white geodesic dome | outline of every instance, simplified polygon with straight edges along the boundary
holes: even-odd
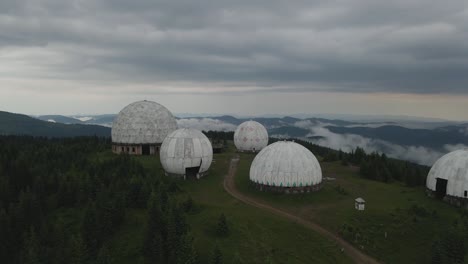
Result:
[[[251,164],[250,173],[250,180],[257,184],[269,186],[282,187],[302,187],[318,185],[322,182],[322,173],[320,165],[314,154],[301,145],[290,141],[279,141],[268,146],[258,153]]]
[[[255,121],[246,121],[239,125],[235,131],[234,136],[234,143],[236,147],[239,151],[260,151],[268,145],[268,133],[265,127],[261,124]]]
[[[164,170],[171,174],[182,175],[186,175],[186,169],[189,168],[199,167],[198,173],[202,174],[208,171],[213,159],[213,149],[210,141],[203,133],[198,130],[186,128],[182,128],[175,131],[168,135],[165,140],[164,140],[160,150],[160,160]]]
[[[443,156],[438,160],[434,164],[431,169],[426,179],[426,184],[427,188],[435,192],[437,188],[437,179],[446,180],[446,194],[451,196],[458,197],[467,198],[464,191],[466,191],[468,195],[468,150],[458,150],[447,154]]]
[[[112,127],[112,143],[131,144],[161,144],[167,135],[177,129],[177,124],[175,118],[167,108],[155,102],[149,101],[139,101],[131,104],[122,109],[114,121]]]

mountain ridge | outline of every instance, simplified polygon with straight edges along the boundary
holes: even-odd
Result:
[[[88,136],[110,137],[110,128],[96,125],[76,124],[66,124],[50,122],[37,119],[26,115],[1,111],[0,112],[0,135],[25,135],[43,137],[65,137]]]

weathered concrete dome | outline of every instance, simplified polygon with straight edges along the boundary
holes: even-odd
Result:
[[[257,152],[265,148],[268,144],[268,133],[265,127],[261,124],[255,121],[246,121],[239,125],[236,130],[234,134],[234,143],[237,149],[242,152],[247,151]]]
[[[167,135],[177,129],[177,124],[175,119],[169,110],[163,106],[155,102],[149,101],[138,101],[127,106],[119,112],[113,123],[112,130],[112,142],[122,144],[161,144]]]
[[[306,148],[294,142],[286,141],[279,141],[268,146],[258,153],[251,164],[250,173],[250,180],[256,184],[261,189],[273,189],[279,191],[285,188],[294,191],[304,191],[319,190],[322,180],[322,173],[320,165],[315,156]]]
[[[427,189],[433,191],[437,197],[438,196],[442,198],[446,196],[462,198],[468,198],[468,150],[458,150],[442,156],[439,160],[438,159],[432,167],[427,177],[426,182]]]
[[[213,151],[212,146],[208,138],[199,130],[184,128],[183,129],[179,129],[169,134],[163,142],[160,151],[160,157],[161,163],[167,175],[187,178],[188,177],[193,177],[200,178],[206,174],[211,164],[213,157]]]

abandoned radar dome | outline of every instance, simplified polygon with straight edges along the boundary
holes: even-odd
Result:
[[[468,150],[458,150],[442,156],[439,160],[438,159],[432,167],[426,179],[426,184],[429,194],[433,195],[439,198],[443,198],[452,204],[461,205],[462,200],[465,200],[464,205],[468,205],[467,199],[458,199],[461,198],[468,198]]]
[[[163,106],[155,102],[149,101],[138,101],[127,106],[121,110],[113,122],[111,136],[112,134],[113,150],[114,153],[126,153],[140,155],[156,154],[161,144],[167,135],[177,129],[177,124],[175,119],[169,110]]]
[[[193,177],[198,179],[206,174],[212,162],[213,156],[213,151],[212,146],[208,138],[199,130],[184,128],[175,131],[168,135],[161,146],[160,155],[160,160],[166,175],[187,178]]]
[[[255,184],[258,189],[290,193],[315,191],[321,189],[322,173],[320,165],[315,156],[306,148],[294,142],[286,141],[279,141],[268,146],[258,153],[251,164],[250,173],[250,180]]]
[[[268,145],[268,133],[265,127],[261,124],[255,121],[246,121],[239,125],[235,131],[234,136],[234,143],[238,151],[242,152],[246,151],[257,152],[261,150]]]

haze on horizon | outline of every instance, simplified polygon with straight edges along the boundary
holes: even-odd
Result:
[[[287,114],[306,113],[400,115],[441,118],[452,120],[468,120],[468,2],[464,0],[444,1],[374,1],[370,0],[344,1],[228,1],[224,0],[214,1],[92,0],[70,1],[48,0],[0,1],[0,110],[30,114],[78,114],[115,113],[131,102],[144,99],[157,101],[176,113],[231,113],[241,115]]]

